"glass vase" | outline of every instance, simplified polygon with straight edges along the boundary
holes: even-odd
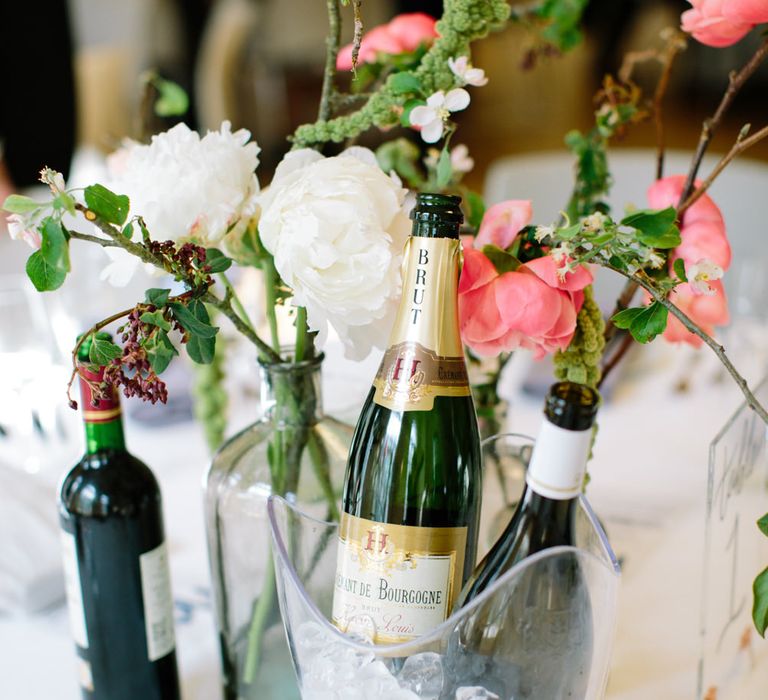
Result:
[[[276,493],[301,504],[303,510],[330,521],[338,520],[338,508],[352,427],[323,414],[321,387],[322,355],[311,360],[261,365],[260,419],[227,441],[215,455],[207,475],[205,490],[206,527],[222,668],[224,700],[300,699],[300,694],[294,677],[276,596],[274,567],[270,547],[266,508],[268,496]]]

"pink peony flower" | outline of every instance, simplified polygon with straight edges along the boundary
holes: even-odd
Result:
[[[580,268],[561,280],[557,273],[555,262],[548,256],[523,264],[517,270],[499,274],[489,259],[472,245],[471,240],[464,240],[464,263],[459,284],[459,312],[462,340],[480,355],[492,355],[522,347],[532,350],[536,359],[559,349],[564,350],[570,343],[576,328],[576,317],[583,303],[583,288],[593,280],[587,269]]]
[[[367,63],[376,62],[378,53],[397,54],[415,50],[423,43],[430,43],[437,35],[435,28],[436,20],[426,14],[417,12],[398,15],[387,24],[375,27],[365,34],[361,42],[358,58],[358,63]],[[352,44],[348,44],[339,51],[337,58],[337,70],[352,70]]]
[[[491,244],[503,249],[508,248],[513,242],[519,231],[532,220],[532,211],[531,202],[527,200],[507,200],[494,205],[485,212],[475,242],[475,247],[479,248]]]
[[[756,22],[753,18],[765,15],[766,3],[759,0],[689,0],[693,8],[682,13],[681,24],[683,30],[691,34],[701,43],[714,47],[725,47],[734,44],[744,37],[753,27]]]
[[[726,296],[721,281],[712,279],[709,283],[716,293],[710,295],[698,293],[688,284],[682,284],[675,288],[669,299],[707,333],[712,336],[715,326],[727,325],[729,318]],[[703,342],[699,337],[689,332],[677,318],[670,314],[663,336],[668,342],[684,342],[699,348]]]
[[[729,267],[731,260],[731,249],[727,238],[725,223],[721,212],[711,197],[705,194],[686,210],[680,223],[681,243],[670,255],[670,267],[677,258],[683,258],[688,277],[702,261],[711,262],[724,270]],[[711,335],[716,325],[726,324],[729,320],[726,295],[720,280],[710,280],[706,292],[688,283],[677,286],[671,296],[672,301],[695,322]],[[681,174],[655,181],[648,190],[648,200],[651,207],[658,208],[677,206],[686,178]],[[670,314],[664,337],[671,342],[686,342],[698,348],[702,343],[701,339],[686,330],[682,323]]]

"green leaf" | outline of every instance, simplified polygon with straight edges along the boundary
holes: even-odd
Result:
[[[44,258],[42,252],[39,250],[33,253],[28,259],[26,265],[26,273],[38,292],[57,290],[62,285],[66,278],[66,272],[58,267],[50,265]]]
[[[142,236],[142,241],[147,245],[151,239],[150,234],[142,217],[138,217],[138,222],[139,226]]]
[[[683,282],[687,282],[687,277],[685,269],[685,264],[683,258],[678,258],[674,261],[673,268],[678,278]]]
[[[146,289],[145,296],[146,302],[159,308],[165,306],[168,300],[171,289],[154,288]]]
[[[228,269],[232,264],[232,260],[216,248],[208,248],[206,251],[206,265],[210,267],[211,274],[222,272]]]
[[[480,226],[486,209],[483,197],[479,194],[471,190],[467,190],[464,195],[464,199],[467,221],[469,225],[476,229]]]
[[[639,343],[648,343],[665,330],[667,324],[668,314],[668,309],[658,302],[654,302],[648,306],[643,308],[640,313],[636,315],[631,324],[629,330],[632,335]]]
[[[204,338],[213,338],[218,331],[218,327],[211,326],[207,311],[203,303],[198,300],[192,300],[187,306],[178,302],[174,302],[170,304],[175,317],[182,326],[189,332],[191,336],[198,336]]]
[[[189,98],[185,90],[179,85],[174,82],[160,78],[155,78],[152,82],[154,86],[159,92],[159,96],[155,103],[154,108],[155,114],[160,117],[167,117],[182,116],[188,111],[189,105]]]
[[[516,257],[504,250],[494,245],[487,245],[483,247],[482,251],[489,259],[500,274],[516,270],[520,267],[521,263]]]
[[[60,192],[53,200],[54,209],[63,209],[73,216],[76,214],[75,201],[67,192]]]
[[[410,114],[413,109],[418,106],[426,105],[426,101],[422,99],[417,99],[413,98],[406,101],[403,106],[403,110],[400,116],[400,121],[403,126],[407,127],[411,127]]]
[[[165,319],[161,310],[157,310],[153,312],[145,312],[140,316],[140,320],[145,323],[153,325],[165,331],[171,330],[171,324]]]
[[[636,211],[622,219],[621,224],[634,228],[638,231],[638,239],[643,243],[650,246],[663,249],[674,248],[681,243],[679,230],[675,224],[677,212],[672,206],[662,210],[642,210]]]
[[[444,147],[441,152],[439,158],[436,171],[437,173],[437,186],[442,189],[451,181],[452,171],[451,159],[447,147]]]
[[[90,362],[99,367],[107,365],[113,360],[122,356],[123,352],[121,348],[113,342],[104,338],[100,338],[97,334],[92,334],[91,339],[91,345],[89,351],[89,356]]]
[[[89,209],[110,223],[122,226],[125,222],[129,212],[130,204],[129,198],[124,195],[117,195],[98,183],[85,188],[84,193],[84,198]]]
[[[126,239],[131,240],[134,232],[133,223],[129,222],[122,230],[122,234]]]
[[[629,329],[637,316],[643,312],[644,308],[629,308],[621,311],[614,315],[611,319],[612,323],[619,329]]]
[[[207,338],[198,335],[190,337],[186,345],[187,352],[190,358],[195,362],[199,364],[210,364],[213,360],[215,353],[215,337]]]
[[[48,265],[65,273],[69,272],[70,266],[68,244],[67,236],[60,222],[52,217],[48,217],[44,220],[41,230],[41,244],[40,251],[43,258]]]
[[[768,513],[764,514],[757,522],[758,527],[764,535],[768,536]]]
[[[23,195],[12,194],[6,198],[2,208],[6,211],[11,213],[22,214],[37,210],[46,205]]]
[[[394,94],[421,93],[423,88],[421,83],[417,76],[413,73],[405,71],[394,74],[389,80],[389,86]]]
[[[755,626],[761,637],[765,637],[766,626],[768,628],[768,567],[757,576],[753,584],[753,595],[754,599],[753,606],[752,615]]]
[[[170,340],[165,332],[161,331],[155,334],[145,343],[144,347],[151,366],[154,372],[159,375],[167,368],[174,356],[179,355],[178,351]]]
[[[556,230],[556,238],[564,240],[569,240],[575,237],[581,232],[582,226],[580,223],[578,223],[568,227],[559,229]]]

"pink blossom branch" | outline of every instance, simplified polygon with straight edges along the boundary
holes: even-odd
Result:
[[[631,280],[648,292],[652,298],[663,306],[681,322],[686,329],[701,339],[715,354],[739,387],[748,404],[768,426],[768,413],[753,394],[744,378],[737,370],[725,353],[725,348],[705,332],[689,317],[666,297],[655,289],[652,283],[638,273],[633,274],[615,267],[609,264],[604,264],[604,266]]]

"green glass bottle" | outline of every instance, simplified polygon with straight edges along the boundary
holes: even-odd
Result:
[[[454,657],[451,673],[466,678],[473,669],[481,668],[485,687],[502,696],[525,700],[582,700],[587,692],[592,654],[592,612],[587,578],[577,556],[567,550],[553,558],[542,558],[508,582],[502,596],[496,592],[492,603],[480,607],[461,624],[451,645]],[[575,546],[575,522],[599,399],[597,392],[586,386],[569,382],[560,382],[551,387],[546,399],[543,424],[537,439],[526,475],[526,488],[507,528],[470,578],[458,599],[457,606],[462,606],[486,591],[507,572],[527,557],[552,547]],[[483,657],[494,660],[483,665]]]
[[[352,441],[345,480],[332,619],[341,630],[362,633],[380,644],[407,641],[428,631],[448,617],[456,595],[474,567],[481,491],[481,462],[478,431],[459,332],[457,294],[460,249],[459,228],[463,220],[458,197],[435,194],[420,194],[411,215],[414,229],[404,252],[402,298],[390,341],[358,421]]]
[[[173,606],[158,484],[150,469],[125,449],[120,405],[117,393],[108,398],[93,399],[90,383],[102,382],[103,368],[91,372],[87,367],[91,338],[84,340],[78,355],[80,363],[81,407],[85,424],[86,453],[61,482],[59,505],[66,586],[72,633],[76,644],[79,678],[83,697],[89,700],[179,700],[180,696],[175,650]],[[110,340],[109,334],[101,333],[97,336]]]

